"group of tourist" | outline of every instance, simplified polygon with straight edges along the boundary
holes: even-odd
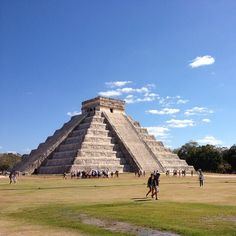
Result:
[[[144,178],[146,174],[145,170],[138,170],[140,171],[135,171],[135,176],[139,177],[143,176]]]
[[[158,196],[157,196],[159,192],[159,186],[160,178],[160,174],[157,169],[157,171],[152,172],[149,178],[148,179],[147,186],[149,189],[149,190],[146,195],[147,198],[150,193],[151,193],[151,194],[152,199],[155,195],[155,199],[158,200]]]
[[[152,199],[155,195],[155,199],[158,200],[159,187],[160,179],[160,174],[157,169],[157,171],[152,172],[148,179],[147,186],[149,190],[148,191],[146,194],[146,198],[151,192],[151,195]],[[201,169],[199,169],[197,173],[198,173],[199,184],[202,188],[204,184],[204,177],[203,173]],[[180,172],[179,176],[186,176],[186,171],[182,172]],[[191,171],[191,175],[193,175],[193,171]]]
[[[180,176],[178,177],[182,176],[185,177],[186,175],[186,170],[184,169],[185,170],[180,170],[174,169],[172,172],[173,176]],[[169,176],[170,174],[170,170],[167,170],[166,172],[166,176]],[[191,175],[192,177],[194,173],[194,172],[192,169],[190,173]]]
[[[186,175],[186,170],[179,170],[175,169],[172,171],[174,177],[175,176],[181,176],[185,177]],[[170,171],[168,169],[166,172],[166,176],[169,176],[170,175]]]
[[[83,170],[75,171],[71,171],[70,174],[71,179],[75,178],[79,179],[80,178],[84,179],[87,178],[98,178],[102,177],[107,178],[110,176],[112,179],[113,177],[114,176],[119,177],[119,171],[117,170],[113,172],[114,171],[109,172],[108,168],[107,170],[91,170],[87,171]],[[67,178],[67,174],[65,171],[63,174],[63,178],[65,179]]]

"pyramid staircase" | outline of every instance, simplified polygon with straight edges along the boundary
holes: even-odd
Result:
[[[48,158],[43,165],[39,168],[38,173],[41,174],[57,174],[65,172],[83,170],[87,171],[94,170],[103,170],[116,171],[123,172],[123,168],[124,166],[120,164],[121,160],[119,157],[112,139],[109,135],[109,130],[107,130],[106,125],[100,111],[96,111],[95,113],[91,114],[84,119],[68,136],[58,147],[51,157]]]
[[[104,115],[112,126],[112,127],[122,140],[123,143],[125,144],[126,148],[132,156],[132,157],[135,161],[141,170],[150,171],[158,170],[162,173],[163,169],[155,155],[150,151],[146,145],[141,139],[136,130],[133,126],[128,120],[126,115],[122,113],[116,113],[104,112]]]

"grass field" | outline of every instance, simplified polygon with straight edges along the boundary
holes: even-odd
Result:
[[[150,198],[145,199],[147,178],[138,178],[131,174],[123,174],[119,178],[107,179],[69,179],[64,180],[61,176],[32,176],[20,177],[17,184],[9,185],[7,178],[0,178],[0,235],[9,235],[13,236],[22,235],[51,235],[55,236],[64,235],[74,236],[75,235],[130,235],[132,233],[124,228],[119,232],[112,231],[102,225],[90,223],[94,220],[99,219],[111,223],[111,226],[115,222],[127,222],[132,226],[136,226],[173,232],[183,235],[225,235],[236,235],[236,176],[223,176],[209,175],[205,177],[205,185],[202,189],[198,185],[197,177],[171,177],[161,176],[160,191],[159,200],[155,201]],[[84,216],[88,218],[86,222],[82,219]]]

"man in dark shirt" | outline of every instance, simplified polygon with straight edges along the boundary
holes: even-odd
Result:
[[[158,200],[157,194],[159,191],[159,183],[160,179],[159,181],[160,177],[160,174],[158,170],[157,170],[154,176],[154,178],[152,190],[152,198],[155,194],[155,199]]]

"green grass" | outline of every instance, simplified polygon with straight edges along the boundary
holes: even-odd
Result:
[[[144,197],[147,190],[145,184],[147,179],[141,178],[136,178],[132,175],[127,174],[118,179],[110,179],[64,180],[60,177],[21,177],[17,185],[9,185],[7,179],[0,179],[0,222],[1,232],[10,232],[13,236],[22,231],[26,235],[36,235],[34,231],[37,225],[38,235],[42,235],[41,230],[45,234],[51,229],[57,232],[62,232],[66,235],[129,235],[122,233],[109,231],[99,227],[82,223],[80,217],[81,213],[101,219],[106,219],[110,221],[122,221],[131,223],[137,225],[155,229],[171,231],[185,235],[203,236],[207,235],[226,236],[236,235],[236,198],[235,177],[224,177],[220,178],[206,177],[206,184],[203,188],[199,188],[196,177],[176,178],[161,176],[161,185],[160,200],[153,202],[150,198],[146,200]],[[33,231],[26,232],[20,225],[25,225]],[[10,225],[5,224],[6,220],[12,223]],[[14,225],[17,226],[13,232]]]
[[[31,208],[23,209],[15,213],[7,214],[11,218],[24,220],[24,222],[30,222],[33,224],[39,224],[48,226],[66,228],[74,230],[90,235],[96,235],[101,236],[105,235],[124,236],[129,234],[125,234],[117,232],[111,232],[107,230],[91,225],[82,224],[79,219],[79,214],[77,218],[72,213],[74,212],[70,210],[74,208],[70,207],[66,207],[62,205],[50,205],[46,206],[42,206],[37,208]]]
[[[79,214],[84,213],[96,217],[111,220],[116,220],[128,222],[137,225],[163,230],[171,231],[179,233],[183,235],[210,235],[208,236],[236,235],[236,223],[236,207],[228,206],[219,206],[206,204],[192,203],[157,202],[137,202],[133,203],[124,203],[98,204],[89,206],[69,205],[51,205],[43,206],[33,209],[23,209],[19,212],[8,215],[15,218],[21,217],[25,220],[53,226],[62,227],[66,227],[79,230],[94,235],[111,235],[103,230],[89,226],[85,226],[79,222]]]

